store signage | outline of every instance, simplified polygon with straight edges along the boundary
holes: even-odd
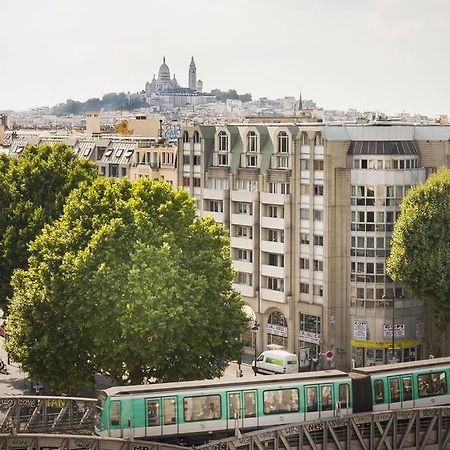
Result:
[[[363,340],[367,340],[368,325],[366,321],[357,320],[353,320],[353,335],[354,339]]]
[[[424,324],[423,320],[416,320],[416,337],[419,338],[423,338],[424,336]]]
[[[386,339],[392,338],[392,329],[394,326],[394,338],[404,338],[405,336],[405,324],[393,324],[395,325],[390,324],[387,324],[383,325],[383,337]]]
[[[268,334],[280,336],[286,338],[288,337],[288,328],[280,325],[268,324],[266,326],[266,331]]]
[[[302,341],[312,343],[318,345],[320,344],[321,336],[320,334],[306,331],[299,331],[299,340]]]

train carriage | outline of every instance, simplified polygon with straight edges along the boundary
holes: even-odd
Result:
[[[450,357],[446,357],[418,361],[367,367],[354,369],[352,375],[353,390],[359,392],[369,392],[366,396],[358,396],[359,401],[355,402],[354,412],[378,411],[429,407],[450,404]]]
[[[99,396],[96,433],[103,436],[159,439],[181,435],[185,436],[204,435],[217,437],[234,434],[237,428],[241,431],[276,425],[283,423],[294,423],[335,416],[337,407],[342,415],[352,413],[351,382],[348,374],[335,370],[298,374],[277,375],[229,381],[223,380],[209,380],[136,386],[124,386],[111,388],[101,392]]]

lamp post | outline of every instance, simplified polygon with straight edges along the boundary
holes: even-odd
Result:
[[[255,376],[257,376],[256,364],[257,354],[257,349],[256,345],[257,339],[257,333],[259,329],[260,325],[257,321],[256,318],[254,322],[254,323],[251,329],[251,330],[254,334],[254,366],[253,368]]]
[[[392,300],[392,323],[391,328],[392,336],[391,359],[394,360],[395,356],[395,335],[394,331],[395,325],[395,294],[391,297],[384,295],[382,297],[383,300]]]

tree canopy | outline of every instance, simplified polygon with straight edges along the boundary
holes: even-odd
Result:
[[[0,242],[0,307],[7,307],[7,300],[11,293],[10,279],[14,269],[26,267],[29,254],[28,245],[41,231],[44,226],[57,218],[62,212],[67,197],[71,191],[84,181],[91,181],[98,176],[98,170],[93,163],[79,158],[70,147],[62,144],[54,145],[28,146],[19,157],[9,157],[3,156],[0,160],[0,234],[2,238]]]
[[[14,292],[7,331],[9,336],[7,346],[12,355],[34,377],[56,392],[75,393],[98,372],[110,375],[117,380],[140,383],[145,375],[163,381],[186,380],[218,376],[226,362],[239,356],[241,350],[240,335],[245,329],[247,321],[239,295],[232,289],[233,273],[229,256],[228,240],[222,226],[207,218],[197,219],[192,198],[183,190],[175,190],[168,183],[141,179],[134,182],[99,178],[88,186],[84,185],[70,195],[63,216],[40,235],[30,247],[29,269],[16,272],[13,282]]]
[[[442,323],[450,319],[450,170],[442,169],[436,173],[430,176],[426,182],[409,190],[403,201],[400,215],[396,223],[391,243],[391,252],[388,262],[388,272],[393,279],[402,283],[419,297],[432,302],[435,310],[439,312],[437,316]]]

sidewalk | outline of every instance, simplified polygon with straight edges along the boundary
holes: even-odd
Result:
[[[9,374],[0,374],[0,396],[21,395],[30,395],[30,384],[27,378],[27,374],[22,371],[20,365],[11,360],[11,364],[6,366]],[[7,362],[7,354],[4,345],[4,338],[0,336],[0,356],[6,364]]]

